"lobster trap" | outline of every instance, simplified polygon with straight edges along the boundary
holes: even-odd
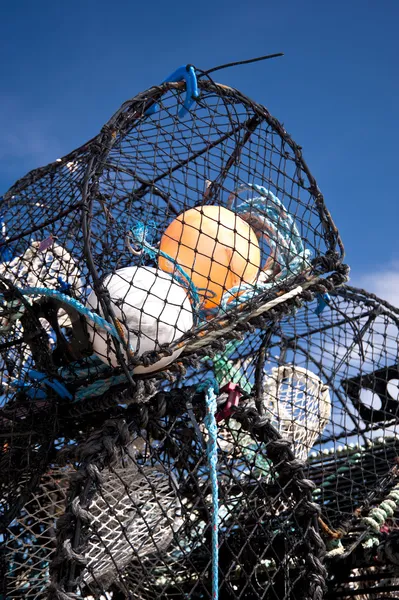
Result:
[[[373,600],[399,596],[396,522],[399,504],[397,437],[399,311],[374,296],[347,286],[342,243],[314,179],[302,157],[301,150],[269,111],[232,88],[214,82],[210,75],[188,65],[165,81],[125,103],[93,140],[49,166],[33,171],[14,185],[1,201],[2,237],[0,244],[0,542],[0,598],[36,600],[208,599],[230,600],[352,598]]]
[[[187,416],[186,404],[176,398],[172,408],[159,399],[139,415],[124,414],[125,420],[116,419],[106,422],[100,431],[96,431],[77,449],[74,462],[74,447],[69,446],[67,466],[52,463],[20,513],[5,529],[3,549],[7,561],[4,575],[5,598],[103,598],[153,598],[155,594],[163,598],[179,597],[205,598],[211,596],[213,573],[210,517],[212,509],[212,490],[209,480],[207,456],[203,446],[206,441],[205,430],[198,439]],[[314,506],[310,496],[311,484],[297,471],[294,482],[284,473],[278,478],[281,458],[286,453],[292,458],[288,446],[279,447],[279,437],[268,442],[270,454],[255,463],[254,458],[266,438],[255,433],[255,421],[250,418],[240,430],[226,426],[219,439],[218,476],[220,489],[218,570],[220,578],[219,593],[221,598],[261,597],[265,589],[272,589],[272,597],[290,597],[291,592],[305,598],[317,584],[317,574],[307,555],[317,554],[317,537],[314,527]],[[203,407],[200,399],[193,398],[194,410],[199,423]],[[144,421],[148,422],[139,435],[132,432]]]
[[[354,598],[358,600],[398,597],[397,523],[399,500],[397,424],[399,311],[369,294],[346,286],[326,299],[325,306],[318,300],[264,328],[259,327],[200,360],[186,374],[183,385],[172,384],[144,404],[125,404],[123,395],[109,394],[106,406],[93,408],[83,403],[60,406],[56,422],[57,436],[37,478],[25,492],[25,503],[3,521],[4,598],[46,598],[211,598],[216,568],[218,577],[217,592],[220,598]],[[212,379],[220,384],[216,393],[218,503],[215,499],[210,472],[212,430],[207,421],[209,387],[199,385]],[[213,516],[216,507],[218,518],[218,549],[213,546]],[[14,423],[13,440],[19,437]]]
[[[301,150],[267,109],[191,66],[177,70],[167,81],[125,102],[96,137],[65,157],[20,179],[4,196],[1,203],[2,226],[1,255],[1,372],[4,404],[14,401],[20,392],[43,401],[54,392],[59,401],[79,401],[84,397],[100,396],[109,387],[128,382],[133,390],[135,380],[172,367],[177,358],[210,346],[224,333],[245,327],[246,322],[285,302],[289,307],[321,282],[327,291],[346,280],[342,243],[315,181],[303,159]]]

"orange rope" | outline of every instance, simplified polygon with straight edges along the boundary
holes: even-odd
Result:
[[[338,530],[339,531],[334,531],[323,521],[321,517],[319,517],[318,520],[319,524],[321,527],[324,533],[333,539],[339,539],[343,537],[343,532]]]
[[[127,355],[128,355],[130,359],[134,358],[135,356],[133,352],[131,352],[128,342],[124,333],[123,328],[119,320],[115,317],[115,327],[120,337],[124,342],[126,344],[127,350]]]

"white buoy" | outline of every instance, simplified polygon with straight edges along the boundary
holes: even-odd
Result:
[[[185,289],[173,280],[172,276],[158,269],[147,267],[126,267],[115,272],[102,282],[109,293],[113,310],[122,327],[125,339],[134,353],[140,357],[144,352],[158,350],[160,345],[175,342],[193,326],[192,308]],[[104,330],[88,321],[88,329],[94,352],[100,359],[114,367],[119,366],[115,351],[114,338]],[[165,367],[174,361],[182,352],[182,348],[177,350],[170,356],[165,357],[148,367],[140,366],[136,367],[133,372],[138,374],[152,372]],[[95,311],[103,316],[95,291],[90,294],[87,302]],[[122,349],[125,359],[127,353]]]

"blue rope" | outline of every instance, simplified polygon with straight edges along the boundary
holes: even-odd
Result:
[[[25,378],[31,381],[25,381],[20,379],[12,382],[11,387],[23,390],[26,395],[32,400],[45,400],[48,396],[43,386],[51,387],[61,398],[70,400],[75,403],[83,401],[84,399],[96,397],[102,395],[112,387],[126,382],[126,376],[124,373],[117,375],[107,376],[110,371],[109,367],[102,362],[96,355],[94,355],[86,359],[86,363],[83,367],[79,361],[73,365],[61,368],[58,372],[59,378],[67,383],[72,383],[82,378],[87,379],[88,375],[95,373],[100,378],[90,384],[79,387],[72,395],[66,386],[58,380],[53,378],[49,379],[45,374],[32,369],[25,372]]]
[[[61,302],[70,306],[83,315],[95,324],[104,329],[119,341],[121,341],[118,333],[115,327],[98,314],[92,311],[77,300],[57,290],[41,287],[31,287],[27,288],[17,288],[20,293],[24,296],[43,296],[57,299]]]
[[[75,392],[73,402],[79,402],[90,397],[96,397],[102,395],[112,387],[120,384],[126,381],[126,374],[113,375],[114,370],[95,355],[92,355],[84,359],[84,362],[78,361],[58,370],[58,375],[61,380],[67,383],[73,383],[77,380],[86,380]],[[96,380],[86,384],[87,377],[91,375],[96,375]]]
[[[97,355],[94,354],[88,357],[69,364],[66,366],[59,368],[58,373],[59,377],[64,381],[72,383],[78,379],[87,378],[88,375],[93,373],[100,377],[105,377],[114,369],[102,361]]]
[[[105,379],[98,379],[86,387],[81,387],[75,392],[74,401],[75,403],[85,400],[83,399],[91,398],[103,395],[112,387],[122,384],[126,382],[126,375],[123,373],[118,375],[114,375]]]
[[[29,383],[19,380],[12,382],[12,387],[15,387],[19,389],[24,389],[27,396],[34,400],[45,399],[48,395],[40,388],[43,384],[53,389],[61,398],[70,400],[74,399],[72,395],[66,387],[60,382],[55,379],[49,379],[46,374],[40,372],[35,370],[30,370],[26,373],[26,377],[34,383]],[[39,388],[35,388],[33,384],[39,384]]]
[[[74,298],[63,293],[57,290],[39,287],[34,287],[22,289],[17,288],[20,293],[24,296],[43,296],[57,299],[61,302],[68,305],[103,329],[104,329],[119,341],[121,341],[118,333],[115,327],[103,318],[89,309]],[[78,390],[75,396],[75,402],[82,400],[90,396],[97,396],[106,392],[111,386],[124,382],[125,376],[124,374],[105,379],[100,379],[87,387]],[[48,379],[46,375],[38,371],[30,370],[26,372],[26,377],[32,381],[52,388],[61,398],[73,400],[73,396],[63,384],[55,379]],[[33,400],[44,399],[48,395],[41,389],[33,388],[34,384],[20,380],[15,380],[12,385],[17,388],[24,389],[25,393]],[[85,370],[85,375],[94,370],[98,370],[98,366],[95,363],[93,368],[89,368]],[[69,289],[68,283],[61,281],[58,282],[64,285],[64,289]],[[64,380],[65,373],[59,372]]]
[[[219,519],[218,481],[217,474],[217,425],[215,415],[217,408],[217,398],[214,390],[218,391],[218,385],[216,381],[214,382],[207,381],[197,387],[197,391],[201,391],[205,389],[205,396],[207,408],[207,412],[204,421],[208,432],[207,453],[211,483],[212,499],[212,594],[213,600],[218,600],[219,558],[219,545],[218,541]]]
[[[261,186],[254,184],[249,184],[238,187],[237,194],[247,190],[255,190],[260,196],[242,201],[237,207],[237,212],[251,212],[255,209],[266,225],[272,230],[273,234],[269,236],[269,244],[273,253],[281,264],[283,271],[287,269],[297,268],[303,261],[305,251],[302,239],[294,220],[281,201],[269,190]]]
[[[319,317],[324,310],[327,306],[328,306],[331,299],[328,293],[324,294],[320,294],[316,296],[318,304],[314,312]]]

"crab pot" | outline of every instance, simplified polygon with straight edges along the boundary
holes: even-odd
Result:
[[[248,335],[246,340],[236,347],[230,357],[230,376],[247,389],[271,390],[269,382],[281,381],[281,372],[288,375],[291,369],[303,377],[303,397],[298,396],[298,407],[288,409],[296,415],[306,416],[305,428],[310,432],[314,426],[311,419],[314,412],[325,421],[317,437],[305,442],[309,474],[319,488],[316,493],[323,508],[324,515],[331,527],[338,527],[360,507],[371,492],[396,464],[396,441],[399,412],[399,368],[398,364],[399,346],[399,310],[363,290],[345,286],[330,297],[321,313],[319,302],[309,303],[292,315],[283,319],[265,332],[258,330],[256,335]],[[309,393],[313,390],[315,376],[327,387],[332,411],[325,419],[321,404],[310,412]],[[270,412],[275,420],[288,400],[284,388],[281,384],[278,388],[278,406],[271,405]],[[298,436],[298,453],[303,450]],[[221,369],[225,358],[216,366]]]
[[[346,280],[342,243],[316,183],[303,159],[301,149],[266,108],[232,88],[216,83],[193,67],[178,70],[167,82],[144,91],[125,103],[93,139],[66,156],[21,178],[3,197],[0,206],[2,225],[0,280],[2,405],[13,399],[20,384],[31,386],[41,378],[61,383],[65,389],[53,389],[59,400],[72,401],[80,389],[99,374],[113,385],[125,380],[132,386],[135,379],[168,369],[175,361],[212,344],[227,329],[244,327],[246,322],[267,313],[275,304],[300,302],[305,291],[323,283],[329,289]]]
[[[306,460],[305,475],[315,486],[311,498],[320,506],[319,531],[326,548],[324,563],[328,572],[326,598],[382,599],[399,596],[398,558],[399,476],[398,468],[399,370],[399,310],[369,293],[348,286],[342,288],[327,299],[305,305],[294,315],[288,316],[266,330],[259,329],[234,346],[228,359],[225,354],[216,355],[208,367],[254,394],[258,401],[257,408],[274,423],[281,434],[292,441],[292,447],[297,459]],[[209,371],[194,374],[199,379],[209,375]],[[319,394],[314,383],[320,381]]]
[[[25,489],[24,500],[4,523],[2,563],[4,572],[4,597],[45,598],[74,597],[91,598],[211,598],[215,571],[217,567],[219,598],[237,599],[352,598],[373,600],[398,596],[397,570],[399,501],[397,419],[399,312],[383,301],[355,288],[345,287],[322,301],[311,302],[267,328],[259,327],[210,356],[203,356],[197,365],[186,372],[184,383],[167,387],[142,404],[124,402],[111,394],[105,406],[81,403],[60,404],[53,428],[57,437],[51,454],[39,474],[38,480]],[[214,490],[211,483],[209,458],[211,434],[207,419],[207,396],[200,385],[210,381],[218,382],[217,407],[218,550],[213,545]],[[56,451],[62,440],[69,452],[67,466],[63,466]],[[42,412],[29,415],[29,428],[35,431],[44,416]],[[23,432],[23,420],[13,420],[13,436]]]
[[[299,311],[296,315],[281,322],[281,335],[274,348],[270,347],[269,365],[282,360],[315,373],[328,387],[331,400],[331,415],[314,448],[310,449],[308,474],[317,486],[314,494],[322,508],[322,516],[331,529],[351,530],[357,512],[361,509],[364,516],[371,507],[378,504],[396,482],[396,474],[399,385],[399,311],[385,302],[366,292],[345,286],[330,298],[329,303],[320,314],[317,306],[310,304]]]
[[[169,395],[167,412],[164,400],[153,403],[141,412],[121,409],[120,418],[105,422],[69,453],[69,460],[61,466],[56,456],[24,505],[5,529],[3,540],[3,597],[33,600],[74,596],[95,600],[131,598],[207,598],[212,592],[212,497],[207,456],[204,446],[209,439],[203,423],[204,409],[202,396],[187,388],[183,394],[191,398],[198,431],[194,428],[181,397]],[[295,480],[287,475],[287,461],[294,458],[290,450],[278,451],[279,434],[273,429],[255,427],[254,419],[243,417],[253,409],[247,402],[240,422],[225,423],[218,438],[219,518],[219,542],[218,561],[220,598],[276,598],[307,597],[317,577],[317,569],[308,559],[309,553],[317,557],[318,549],[314,542],[313,505],[304,476],[296,470]]]

